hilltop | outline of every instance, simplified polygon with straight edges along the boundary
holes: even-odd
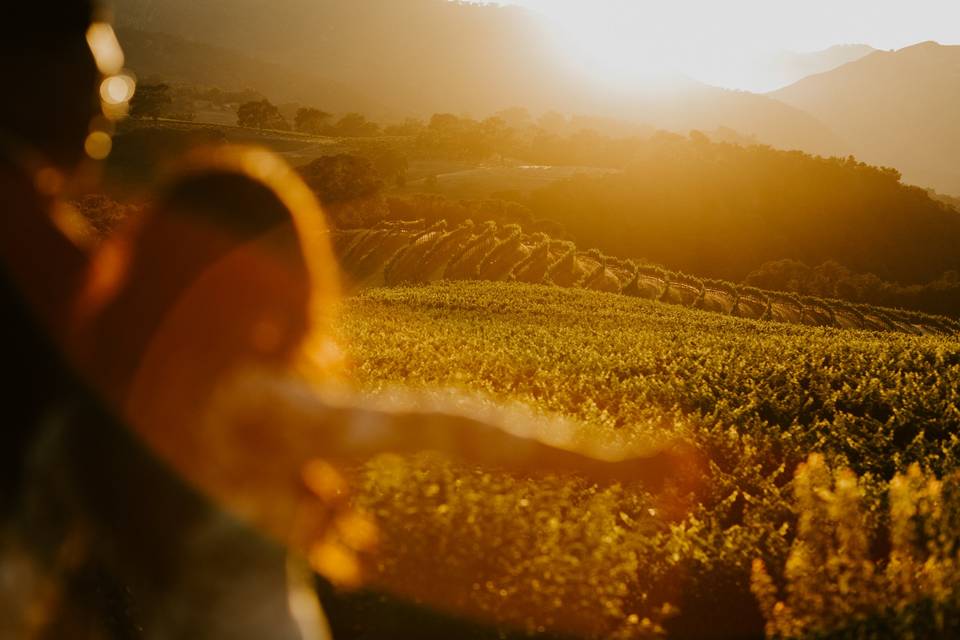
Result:
[[[319,85],[310,95],[325,110],[364,111],[371,105],[361,96],[376,96],[378,109],[370,115],[397,118],[440,112],[480,115],[522,104],[533,112],[556,110],[564,113],[609,116],[685,133],[691,128],[710,130],[724,126],[782,148],[801,148],[824,155],[842,152],[838,138],[813,116],[768,97],[716,88],[681,77],[661,92],[636,91],[614,92],[586,77],[579,76],[559,62],[542,26],[532,14],[515,7],[436,0],[417,0],[401,3],[382,0],[333,0],[321,3],[304,0],[291,0],[278,7],[253,0],[240,0],[227,4],[210,0],[172,0],[161,5],[144,0],[117,0],[117,23],[134,35],[144,32],[173,36],[192,46],[211,45],[219,52],[202,65],[212,70],[221,64],[223,81],[215,82],[212,74],[204,73],[204,81],[216,84],[235,82],[239,61],[251,59],[274,65],[293,82],[276,95],[305,95],[311,83]],[[196,73],[170,58],[150,58],[150,74],[181,79]],[[252,88],[268,95],[277,81],[256,64],[241,87],[223,86],[227,89]],[[345,87],[345,94],[335,96],[322,87]],[[235,61],[221,53],[236,52]],[[140,54],[130,56],[135,68]]]
[[[956,151],[960,146],[960,123],[954,115],[960,111],[960,46],[944,46],[932,41],[893,51],[879,51],[828,72],[809,77],[768,95],[813,115],[841,136],[852,153],[870,163],[896,167],[902,171],[905,180],[951,194],[960,194],[960,158]]]
[[[775,55],[764,64],[759,65],[759,72],[764,74],[766,81],[775,88],[782,88],[813,75],[826,72],[862,58],[876,51],[873,47],[863,44],[850,44],[848,45],[836,45],[820,51],[810,52],[781,52]]]

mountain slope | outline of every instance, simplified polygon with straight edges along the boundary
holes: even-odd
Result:
[[[279,64],[260,61],[225,48],[193,42],[177,36],[143,31],[132,28],[118,28],[118,35],[125,52],[128,66],[134,69],[142,80],[186,83],[207,86],[216,86],[230,90],[252,88],[279,102],[290,101],[317,104],[329,111],[338,112],[357,110],[374,115],[381,113],[384,108],[374,100],[346,84],[298,72]]]
[[[902,172],[906,181],[934,188],[942,192],[960,195],[960,122],[955,115],[960,111],[960,46],[943,46],[931,41],[892,52],[878,52],[829,72],[810,77],[769,95],[814,115],[842,136],[859,159],[872,163],[896,167]]]
[[[824,50],[809,53],[783,52],[775,55],[765,66],[767,80],[772,87],[781,88],[799,81],[806,77],[835,69],[843,65],[860,59],[877,51],[869,45],[837,45]]]
[[[842,151],[835,136],[813,117],[764,96],[709,87],[689,80],[656,95],[625,92],[615,94],[559,62],[536,16],[518,8],[434,0],[409,0],[400,4],[391,0],[289,0],[279,5],[261,0],[168,0],[162,4],[148,0],[115,0],[118,24],[129,28],[170,34],[194,42],[203,42],[238,52],[241,56],[278,65],[296,75],[295,86],[302,92],[314,82],[337,83],[378,99],[392,114],[427,116],[436,112],[466,113],[481,117],[518,104],[537,112],[553,108],[562,112],[609,116],[684,132],[692,128],[710,130],[722,125],[757,137],[760,141],[784,148],[799,148],[820,154]],[[256,71],[257,65],[223,65],[230,74],[249,66],[251,87],[272,96],[271,85],[280,89],[281,79]],[[343,102],[355,105],[348,95],[342,95]],[[363,111],[362,104],[348,108]],[[319,97],[331,94],[317,90]]]
[[[880,169],[847,159],[823,159],[796,152],[710,143],[703,140],[660,136],[637,147],[636,155],[623,172],[592,176],[575,176],[547,185],[533,193],[528,203],[536,218],[555,220],[579,243],[622,257],[645,258],[673,269],[738,282],[767,262],[789,258],[814,266],[832,260],[855,271],[906,284],[924,284],[940,277],[946,271],[960,269],[960,218],[955,210],[932,200],[924,189],[902,185],[895,171]]]
[[[692,129],[710,130],[726,127],[754,137],[759,142],[787,150],[797,149],[824,156],[845,154],[845,148],[841,139],[826,125],[806,112],[778,100],[748,92],[728,90],[706,85],[698,85],[685,90],[666,94],[639,106],[638,112],[643,120],[662,128],[686,133]]]
[[[756,52],[745,54],[714,52],[714,61],[709,68],[690,71],[698,79],[709,84],[761,93],[777,90],[811,75],[828,71],[861,58],[876,50],[867,45],[837,45],[823,50],[811,52],[800,52],[783,50]]]
[[[323,78],[355,87],[381,98],[401,114],[426,114],[441,110],[487,114],[518,103],[534,109],[548,109],[564,91],[564,75],[553,66],[535,20],[521,9],[431,0],[409,0],[401,3],[390,0],[287,0],[280,4],[255,0],[169,0],[161,4],[148,0],[116,0],[117,20],[120,25],[169,34],[238,51],[248,57],[280,64],[307,77]]]

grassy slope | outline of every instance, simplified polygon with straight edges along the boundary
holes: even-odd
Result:
[[[456,605],[534,628],[539,626],[600,636],[640,636],[644,616],[656,621],[663,600],[681,606],[681,615],[667,623],[672,636],[758,632],[760,622],[748,591],[749,562],[760,555],[782,566],[792,529],[789,479],[796,464],[816,449],[848,463],[859,473],[872,473],[878,490],[894,471],[917,459],[939,471],[956,467],[955,434],[960,421],[960,340],[854,332],[746,321],[607,294],[518,284],[458,283],[369,291],[346,302],[341,331],[353,363],[350,377],[367,390],[401,383],[419,387],[453,386],[501,400],[517,400],[579,419],[597,436],[623,442],[668,435],[694,443],[712,462],[711,476],[688,519],[670,522],[648,510],[664,500],[635,486],[598,490],[566,478],[537,483],[454,467],[435,460],[376,462],[367,470],[362,500],[383,521],[388,548],[405,550],[381,565],[381,578],[387,585],[422,576],[422,594],[430,591],[431,564],[439,552],[446,561],[444,574],[465,576],[477,585]]]

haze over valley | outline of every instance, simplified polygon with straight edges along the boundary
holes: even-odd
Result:
[[[752,53],[736,68],[753,78],[753,85],[778,90],[757,93],[711,85],[666,68],[627,79],[592,73],[596,66],[578,66],[556,55],[556,39],[540,10],[426,0],[399,3],[380,0],[289,1],[270,8],[253,0],[238,0],[228,6],[211,0],[173,0],[163,3],[140,0],[116,0],[116,11],[131,62],[145,78],[258,91],[275,101],[317,104],[334,113],[360,112],[379,120],[397,120],[446,112],[482,117],[518,105],[536,114],[548,111],[612,119],[627,124],[679,132],[731,130],[744,140],[823,155],[851,156],[900,170],[908,182],[950,194],[960,193],[960,158],[953,152],[960,137],[960,125],[952,115],[960,109],[960,49],[931,42],[894,51],[877,51],[868,46],[839,44],[816,53]]]

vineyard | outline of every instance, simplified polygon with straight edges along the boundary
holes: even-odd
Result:
[[[944,317],[776,292],[692,276],[605,255],[596,250],[581,251],[570,241],[559,241],[542,233],[524,234],[518,225],[476,224],[470,221],[451,229],[443,220],[429,226],[421,221],[383,223],[373,228],[336,231],[333,244],[350,282],[359,288],[453,280],[511,281],[599,291],[652,300],[742,318],[814,326],[898,332],[919,335],[955,334],[960,332],[960,322]]]
[[[957,620],[960,588],[943,549],[953,549],[939,518],[940,546],[909,545],[911,527],[923,533],[923,509],[905,512],[905,481],[924,497],[932,495],[918,476],[943,477],[960,468],[960,342],[954,337],[872,332],[736,319],[737,291],[706,294],[687,281],[668,305],[636,295],[610,295],[630,272],[595,255],[596,266],[546,239],[532,249],[516,231],[489,227],[479,230],[378,229],[354,234],[370,246],[346,258],[367,267],[367,283],[427,280],[448,273],[486,274],[487,279],[550,278],[573,288],[516,282],[441,282],[419,287],[382,287],[363,291],[345,301],[339,331],[348,356],[350,382],[371,393],[398,385],[423,390],[458,389],[498,403],[519,402],[541,412],[575,419],[589,436],[622,445],[665,441],[689,446],[709,462],[703,484],[691,489],[676,485],[594,487],[572,478],[521,479],[490,470],[466,469],[436,457],[377,459],[361,470],[359,503],[381,522],[387,552],[377,568],[379,584],[534,632],[576,633],[584,637],[758,637],[788,634],[827,636],[845,626],[845,637],[895,637],[924,611],[940,612],[927,621],[933,637],[947,637]],[[866,560],[881,567],[867,589],[851,601],[847,576],[864,576]],[[627,282],[638,291],[646,285],[663,300],[663,280],[637,273]],[[470,576],[467,589],[443,588],[450,576]],[[772,304],[757,293],[748,304],[755,315]],[[849,470],[835,481],[821,470],[825,465]],[[786,606],[773,603],[786,583],[790,589]],[[926,578],[923,567],[938,567],[939,582]],[[706,295],[716,295],[716,313],[707,312]],[[793,479],[812,453],[816,465]]]

